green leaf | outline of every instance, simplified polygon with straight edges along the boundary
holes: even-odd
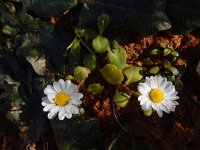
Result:
[[[74,80],[74,77],[72,75],[68,75],[64,78],[67,80]]]
[[[123,73],[126,75],[127,79],[128,80],[124,83],[127,85],[129,85],[142,79],[143,77],[143,68],[141,67],[136,66],[133,66],[126,68]]]
[[[104,30],[108,25],[110,22],[110,17],[106,14],[102,14],[102,15],[98,17],[98,21],[97,25],[99,30],[99,34],[102,35]]]
[[[74,70],[74,78],[78,83],[79,81],[79,83],[87,78],[89,73],[90,73],[90,70],[87,68],[79,66],[77,66]]]
[[[153,55],[157,55],[158,53],[158,49],[154,49],[150,51],[150,54]]]
[[[175,77],[174,75],[170,76],[169,79],[170,81],[174,82],[176,78]]]
[[[122,70],[123,69],[127,66],[126,61],[127,55],[125,49],[124,49],[120,47],[119,48],[113,49],[109,51],[108,52],[108,56],[107,54],[108,60],[109,63],[114,65],[118,67],[118,68]]]
[[[7,25],[3,27],[3,31],[1,31],[5,34],[15,36],[13,35],[17,35],[18,30],[14,28]]]
[[[76,28],[75,27],[75,32],[76,36],[80,38],[84,36],[85,30],[86,29]]]
[[[27,34],[26,33],[23,37],[23,40],[21,45],[20,48],[28,48],[32,47],[37,46],[39,45],[41,40],[39,36],[40,35],[34,34],[29,34],[31,33]]]
[[[93,45],[93,49],[94,48],[96,53],[100,53],[100,54],[110,50],[109,42],[108,39],[99,35],[93,40],[92,45]]]
[[[178,76],[179,72],[175,67],[170,67],[169,69],[171,73],[172,71],[172,74],[176,76],[177,74]]]
[[[77,38],[75,38],[72,42],[67,48],[68,50],[70,48],[71,53],[78,61],[80,58],[80,49],[81,51],[80,40]]]
[[[175,87],[177,91],[181,91],[183,88],[183,84],[181,80],[175,80],[174,83]]]
[[[114,96],[114,101],[117,105],[121,107],[125,107],[128,103],[131,97],[131,96],[128,95],[128,94],[121,92],[116,92]]]
[[[171,63],[167,60],[164,60],[163,63],[163,67],[167,69],[169,69],[171,67]]]
[[[96,34],[95,30],[89,29],[85,29],[85,34],[84,32],[85,37],[85,41],[88,42],[88,40],[92,40],[96,38],[97,36],[97,32]]]
[[[34,12],[40,16],[53,16],[57,17],[61,15],[66,11],[67,11],[73,7],[75,7],[77,4],[77,0],[22,0],[23,6],[26,11],[27,9]]]
[[[146,111],[142,110],[145,116],[151,116],[152,114],[152,109]]]
[[[149,65],[147,66],[153,65],[153,62],[149,59],[151,58],[148,58],[144,60],[145,65]]]
[[[26,59],[32,66],[35,72],[40,75],[45,75],[46,69],[46,60],[44,56],[42,56],[42,55],[38,50],[33,48],[29,48],[28,50],[27,48],[25,52],[24,50],[24,54],[26,58]]]
[[[113,85],[117,85],[121,84],[124,78],[123,74],[122,74],[121,70],[120,70],[114,65],[110,64],[106,64],[100,71],[105,80],[109,83]]]
[[[103,86],[99,83],[92,83],[94,84],[90,84],[87,89],[87,92],[89,92],[93,94],[94,95],[98,95],[102,93],[104,86]]]
[[[180,54],[176,51],[172,51],[171,54],[173,56],[178,57],[179,55]]]
[[[175,62],[177,59],[177,57],[173,57],[172,62]]]
[[[158,66],[155,66],[153,67],[148,71],[153,74],[157,74],[159,71],[160,70]]]
[[[166,55],[170,54],[171,51],[173,51],[169,48],[165,48],[163,52],[163,56],[168,56]]]
[[[85,56],[83,62],[85,67],[89,68],[91,70],[95,69],[97,65],[97,63],[96,58],[94,54],[88,54],[86,55]]]

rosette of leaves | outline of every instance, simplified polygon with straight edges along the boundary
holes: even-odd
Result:
[[[150,54],[148,58],[144,60],[144,63],[148,69],[150,75],[162,75],[168,77],[168,79],[172,81],[176,87],[177,92],[178,91],[182,90],[183,86],[183,84],[180,79],[180,75],[183,74],[186,67],[186,64],[179,66],[176,65],[176,61],[179,57],[179,53],[171,47],[166,46],[162,46],[159,48],[157,48],[150,51],[149,54]],[[156,65],[154,65],[155,61],[160,61],[160,63]]]

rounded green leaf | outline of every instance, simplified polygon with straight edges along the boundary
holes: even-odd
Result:
[[[90,72],[91,71],[87,68],[79,66],[77,66],[76,68],[75,66],[74,73],[74,79],[78,82],[80,82],[84,80],[88,77],[88,75]]]
[[[84,58],[83,62],[85,67],[89,68],[91,70],[95,69],[97,65],[97,63],[95,55],[91,54],[87,54]]]
[[[96,38],[97,36],[97,32],[96,34],[95,30],[89,29],[85,29],[85,34],[84,32],[85,37],[85,41],[88,42],[88,40],[92,40]]]
[[[150,109],[146,111],[142,110],[145,116],[147,116],[147,117],[152,115],[152,109]]]
[[[153,55],[157,55],[158,53],[158,49],[154,49],[150,51],[150,54]]]
[[[85,30],[86,29],[76,28],[75,29],[75,34],[80,38],[84,36]]]
[[[124,77],[121,71],[122,70],[120,70],[114,65],[110,64],[106,64],[100,71],[105,80],[109,83],[113,85],[117,85],[121,84],[124,79]]]
[[[157,74],[159,71],[160,70],[158,66],[155,66],[153,67],[148,71],[153,74]]]
[[[175,87],[177,91],[181,91],[183,88],[183,84],[181,80],[175,80],[174,83]]]
[[[104,30],[108,25],[110,22],[110,17],[106,14],[101,14],[103,15],[99,16],[97,25],[99,30],[99,33],[101,36]]]
[[[128,95],[128,94],[121,92],[116,92],[114,96],[114,101],[117,105],[121,107],[125,107],[128,103],[131,97],[131,96]]]
[[[145,65],[149,65],[147,66],[153,65],[153,62],[149,59],[151,58],[148,58],[144,60]]]
[[[96,53],[100,53],[100,54],[105,52],[109,50],[110,50],[109,42],[108,39],[99,35],[93,40],[92,45],[93,45],[93,49],[94,48]]]
[[[163,63],[163,67],[167,69],[169,69],[171,67],[171,63],[167,60],[164,60]]]
[[[64,78],[67,80],[74,80],[74,77],[72,75],[68,75]]]
[[[171,50],[172,49],[166,48],[165,48],[163,52],[163,56],[168,56],[166,55],[170,54]]]
[[[173,57],[172,62],[175,62],[177,59],[177,57]]]
[[[93,94],[94,95],[98,95],[102,93],[104,86],[103,86],[99,83],[92,83],[94,84],[90,84],[87,89],[87,92],[89,92]]]
[[[136,66],[133,66],[126,68],[123,73],[126,75],[127,79],[128,80],[124,83],[127,85],[129,85],[142,79],[143,77],[143,68],[141,67]]]
[[[4,26],[2,31],[4,34],[11,35],[17,35],[18,30],[14,28],[7,25],[5,26]]]
[[[125,49],[124,49],[120,47],[118,47],[118,48],[110,50],[108,53],[107,58],[108,56],[108,61],[109,63],[114,65],[118,67],[118,68],[122,70],[124,68],[127,66],[126,61],[127,55]]]
[[[175,67],[170,67],[169,69],[172,74],[176,76],[177,74],[178,76],[179,72]]]
[[[171,54],[172,55],[176,57],[180,56],[178,55],[180,54],[176,51],[172,51]]]
[[[78,61],[80,58],[80,49],[81,51],[80,40],[77,38],[75,38],[72,42],[67,48],[68,50],[70,48],[71,53]]]
[[[169,80],[173,82],[175,81],[175,76],[174,75],[170,77]]]

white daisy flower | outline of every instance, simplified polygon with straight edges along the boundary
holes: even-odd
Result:
[[[171,81],[167,81],[167,78],[159,76],[152,76],[149,78],[150,77],[146,77],[146,82],[138,84],[138,91],[142,94],[138,97],[138,101],[139,100],[143,110],[146,111],[152,109],[153,109],[158,112],[157,113],[159,117],[162,117],[163,113],[163,111],[167,113],[170,113],[170,111],[174,112],[175,110],[176,105],[180,104],[175,100],[179,99],[179,97],[177,95],[178,92],[175,90],[175,86],[173,85]]]
[[[77,85],[75,85],[69,80],[65,81],[62,79],[61,78],[58,82],[56,81],[53,82],[53,86],[51,85],[47,85],[47,86],[44,90],[45,97],[42,97],[42,105],[44,106],[43,110],[46,112],[49,111],[48,116],[49,119],[53,119],[58,113],[58,118],[61,120],[63,120],[66,116],[69,120],[72,116],[72,114],[79,114],[79,112],[78,105],[82,104],[82,101],[80,100],[83,96],[83,94],[79,93],[78,94],[78,90]]]

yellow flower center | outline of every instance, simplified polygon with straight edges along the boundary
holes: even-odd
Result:
[[[69,95],[67,93],[63,92],[59,92],[55,97],[54,99],[55,103],[59,106],[64,106],[68,104],[70,99]]]
[[[152,89],[149,94],[151,101],[155,103],[159,103],[159,102],[163,101],[164,97],[164,94],[160,89],[156,88],[154,89]]]

